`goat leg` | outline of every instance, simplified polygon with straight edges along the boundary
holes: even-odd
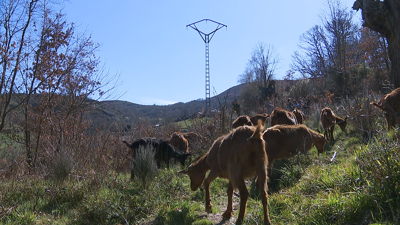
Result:
[[[228,205],[226,210],[223,214],[222,216],[225,218],[230,218],[233,214],[233,187],[231,182],[229,182],[227,191],[228,201]]]
[[[260,193],[261,200],[263,205],[264,213],[264,224],[271,224],[270,217],[269,219],[268,200],[268,192],[267,194],[268,187],[267,185],[268,181],[268,177],[266,173],[265,172],[265,167],[264,169],[262,165],[257,171],[258,177],[258,181]]]
[[[204,187],[206,192],[205,201],[205,208],[207,213],[210,213],[212,211],[212,207],[210,195],[209,188],[210,183],[218,176],[216,172],[213,172],[216,170],[211,170],[209,174],[205,180],[204,181]]]
[[[236,224],[242,224],[243,219],[246,213],[247,202],[249,195],[249,193],[246,187],[244,180],[240,180],[238,184],[237,185],[238,190],[239,188],[240,198],[240,208],[238,218],[236,222]]]

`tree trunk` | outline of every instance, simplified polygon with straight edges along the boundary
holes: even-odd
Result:
[[[391,61],[391,68],[390,73],[393,81],[394,87],[395,88],[396,88],[400,87],[400,61],[400,38],[399,34],[400,34],[399,32],[394,39],[393,37],[394,40],[389,40],[388,38],[388,43],[389,57]]]
[[[390,73],[394,87],[395,88],[400,87],[400,28],[399,23],[400,25],[400,2],[396,0],[386,0],[382,1],[368,0],[358,0],[354,2],[353,9],[356,10],[362,9],[362,17],[364,22],[363,26],[367,27],[374,31],[378,32],[385,37],[388,43],[388,48],[389,58],[391,62],[391,69]]]

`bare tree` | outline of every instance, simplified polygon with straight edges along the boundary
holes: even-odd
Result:
[[[388,45],[388,54],[391,61],[391,70],[390,72],[394,88],[400,87],[400,77],[399,73],[400,69],[400,26],[397,24],[400,24],[400,11],[398,10],[400,7],[400,2],[396,0],[384,0],[380,1],[372,0],[356,0],[353,5],[353,9],[358,11],[360,9],[362,10],[363,26],[367,27],[379,33],[386,38]]]
[[[257,96],[251,96],[256,99],[256,101],[260,103],[266,100],[275,93],[275,81],[273,80],[276,67],[279,62],[279,58],[274,49],[272,45],[266,45],[262,43],[258,43],[254,49],[253,49],[251,57],[248,62],[246,66],[245,71],[239,78],[239,83],[245,83],[250,84],[245,88],[250,88],[257,92]]]
[[[26,49],[26,42],[28,42],[30,29],[34,23],[35,11],[38,7],[38,0],[22,1],[0,1],[0,12],[0,64],[1,68],[0,89],[0,132],[4,128],[6,121],[7,115],[22,104],[26,99],[25,97],[22,101],[18,101],[11,104],[14,94],[19,87],[20,64],[28,53]]]
[[[302,52],[296,51],[293,56],[292,70],[299,72],[305,77],[316,78],[323,77],[332,88],[331,84],[335,84],[335,92],[342,94],[346,94],[348,87],[349,74],[348,70],[350,63],[350,55],[356,43],[358,43],[357,34],[358,29],[357,25],[352,22],[352,13],[347,11],[341,4],[340,0],[327,0],[327,12],[321,15],[322,25],[316,25],[300,37],[300,42],[299,46]],[[324,90],[327,87],[320,87]]]
[[[325,77],[327,76],[327,70],[329,63],[329,53],[327,52],[328,44],[324,30],[320,25],[316,25],[309,30],[300,37],[300,42],[299,46],[302,51],[302,53],[295,51],[293,57],[293,62],[291,66],[293,71],[296,71],[306,77],[312,78]]]
[[[75,34],[75,28],[73,24],[67,22],[63,14],[54,10],[57,5],[44,0],[7,0],[0,3],[1,16],[0,21],[0,52],[2,68],[0,86],[0,131],[4,128],[7,118],[14,114],[17,118],[15,123],[24,135],[15,135],[16,140],[24,145],[28,164],[34,166],[40,151],[48,157],[52,157],[52,152],[57,152],[62,148],[73,150],[84,149],[84,139],[90,122],[86,115],[95,101],[111,91],[114,87],[107,86],[116,76],[109,77],[100,66],[100,59],[95,55],[100,45],[92,41],[91,37],[84,34]]]

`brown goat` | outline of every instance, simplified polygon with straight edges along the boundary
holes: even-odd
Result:
[[[267,119],[271,116],[266,113],[262,113],[264,114],[257,114],[253,116],[250,117],[250,120],[253,125],[257,125],[259,120],[263,121],[262,122],[262,124],[265,128],[265,124],[267,120]]]
[[[400,111],[400,88],[397,88],[390,93],[388,94],[384,97],[378,100],[378,102],[372,102],[369,104],[373,105],[383,111],[384,111],[385,118],[387,123],[387,129],[389,130],[392,128],[394,128],[397,122],[398,118],[398,114]]]
[[[347,125],[347,123],[346,119],[344,119],[335,115],[331,109],[327,107],[326,107],[321,110],[320,117],[321,123],[324,129],[324,135],[328,140],[332,141],[334,140],[333,133],[335,125],[336,124],[340,127],[343,132],[346,132],[345,129]]]
[[[211,211],[212,207],[209,190],[210,183],[217,177],[225,178],[229,179],[228,190],[227,189],[228,201],[227,210],[223,213],[223,217],[230,218],[233,213],[233,192],[234,188],[238,188],[240,193],[240,206],[239,215],[236,224],[241,224],[245,215],[247,202],[249,194],[244,180],[257,174],[259,178],[260,193],[264,211],[264,224],[271,224],[268,211],[267,176],[266,170],[268,165],[268,159],[265,150],[265,145],[262,136],[263,127],[261,123],[257,126],[242,126],[232,130],[229,134],[222,136],[215,141],[209,151],[194,163],[190,165],[188,169],[180,172],[188,175],[191,180],[191,187],[192,191],[196,191],[203,182],[206,194],[205,201],[205,207],[207,212]],[[204,179],[208,169],[210,171],[206,179]]]
[[[234,129],[238,127],[246,125],[251,126],[254,124],[251,121],[250,117],[246,115],[242,115],[238,117],[232,124],[232,128]]]
[[[292,111],[293,113],[296,117],[298,124],[303,124],[304,117],[304,113],[298,109],[296,108]]]
[[[292,112],[278,107],[276,107],[272,112],[270,116],[271,118],[271,126],[273,126],[279,124],[283,124],[292,125],[301,124],[303,121],[302,113],[300,110],[296,109]],[[299,117],[299,120],[296,118]]]
[[[170,141],[169,141],[171,145],[172,145],[177,149],[181,151],[182,152],[187,153],[191,152],[189,150],[189,145],[188,141],[181,132],[174,132],[171,136]]]
[[[328,142],[323,135],[316,132],[310,129],[304,125],[276,125],[267,129],[266,129],[263,135],[263,138],[266,144],[266,151],[268,158],[268,174],[272,176],[272,169],[274,160],[279,159],[287,159],[293,157],[296,153],[300,152],[305,153],[311,149],[314,145],[318,151],[318,155],[324,151],[324,145]]]

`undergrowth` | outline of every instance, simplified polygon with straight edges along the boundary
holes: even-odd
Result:
[[[206,214],[204,206],[204,190],[201,186],[196,192],[190,191],[190,179],[186,176],[176,172],[182,169],[179,165],[172,165],[170,169],[160,169],[145,186],[142,179],[131,180],[129,171],[117,172],[110,170],[102,176],[97,176],[94,171],[79,176],[71,172],[61,183],[46,176],[33,176],[25,174],[6,178],[0,182],[0,224],[180,224],[227,224],[236,219],[238,212],[239,193],[234,194],[235,210],[232,220],[225,220],[220,216],[227,208],[227,180],[218,178],[211,183],[210,190],[213,207],[212,214]],[[380,130],[374,132],[373,138],[363,139],[364,132],[355,132],[354,125],[350,123],[347,135],[339,129],[334,132],[335,140],[325,147],[325,152],[318,157],[314,147],[307,155],[298,155],[282,162],[281,166],[274,167],[274,175],[269,178],[269,204],[270,216],[273,224],[400,224],[400,172],[399,131],[384,132]],[[249,178],[247,185],[250,192],[244,224],[263,224],[262,205],[253,180]]]

